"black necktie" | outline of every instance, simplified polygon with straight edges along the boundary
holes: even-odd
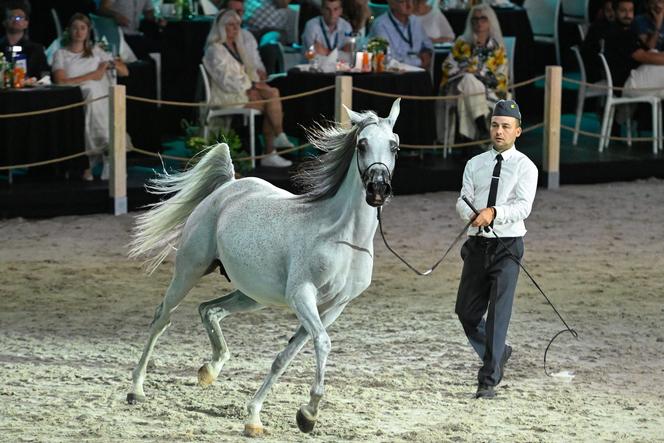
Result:
[[[496,202],[497,191],[503,158],[501,154],[498,154],[495,158],[496,162],[493,171],[489,193],[487,204],[487,208],[495,206]],[[490,226],[493,227],[493,220]]]

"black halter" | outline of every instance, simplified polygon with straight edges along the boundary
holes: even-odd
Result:
[[[368,166],[362,172],[359,162],[359,155],[356,155],[356,161],[358,172],[359,173],[364,187],[366,188],[369,177],[368,176],[370,168],[376,165],[382,165],[387,172],[389,182],[391,185],[392,179],[391,173],[389,167],[385,163],[381,162],[376,162],[372,163]],[[358,134],[367,127],[371,125],[379,125],[375,122],[371,122],[362,127],[361,130],[358,130]],[[356,154],[360,154],[357,151],[359,151],[357,147],[357,141],[356,139],[355,147]]]

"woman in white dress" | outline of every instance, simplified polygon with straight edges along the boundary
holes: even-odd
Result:
[[[59,84],[71,84],[80,86],[83,93],[84,99],[88,100],[107,95],[111,81],[109,70],[114,66],[119,76],[128,76],[128,68],[119,58],[114,61],[112,55],[93,45],[90,37],[91,23],[90,19],[83,14],[77,13],[72,16],[68,25],[69,41],[66,46],[56,51],[52,67],[54,83]],[[91,167],[84,171],[83,179],[90,182],[93,178],[92,173],[92,167],[104,161],[104,155],[109,146],[109,126],[108,101],[100,100],[85,106],[85,145]],[[107,178],[103,172],[102,179]]]
[[[439,0],[433,0],[433,6],[429,4],[429,0],[415,0],[414,9],[414,13],[420,20],[426,34],[431,39],[433,43],[442,43],[454,41],[455,35],[453,30],[447,19],[441,11],[439,5]]]
[[[214,105],[234,105],[239,106],[244,103],[246,107],[257,109],[264,113],[263,128],[267,156],[260,161],[263,166],[280,167],[288,167],[293,163],[275,153],[275,148],[288,148],[293,146],[283,131],[283,114],[281,101],[274,101],[257,104],[247,103],[251,101],[279,97],[278,89],[270,87],[265,82],[261,81],[254,65],[246,50],[240,29],[241,19],[234,10],[222,10],[216,18],[208,37],[203,60],[203,64],[211,80],[211,100]]]

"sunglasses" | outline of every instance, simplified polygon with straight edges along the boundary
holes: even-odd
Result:
[[[16,21],[16,22],[20,21],[27,20],[27,17],[25,16],[11,16],[9,17],[10,21]]]
[[[488,21],[488,17],[484,16],[481,16],[477,17],[473,17],[471,18],[471,22],[476,23],[480,22],[484,22]]]

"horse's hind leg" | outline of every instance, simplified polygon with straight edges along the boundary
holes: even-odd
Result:
[[[203,303],[198,308],[203,324],[208,334],[212,348],[212,359],[201,367],[198,372],[199,385],[206,386],[212,384],[216,379],[225,362],[230,358],[230,354],[220,326],[220,321],[229,315],[239,312],[247,312],[261,309],[264,307],[238,290],[214,300]]]
[[[177,260],[174,274],[165,296],[162,302],[157,308],[152,322],[150,326],[148,342],[145,345],[142,355],[136,367],[132,373],[133,382],[131,391],[127,395],[127,401],[131,404],[145,400],[143,385],[146,373],[147,364],[150,358],[157,340],[160,336],[170,324],[170,318],[171,314],[177,307],[182,300],[200,278],[204,274],[206,267],[200,269],[192,268],[187,260]]]

